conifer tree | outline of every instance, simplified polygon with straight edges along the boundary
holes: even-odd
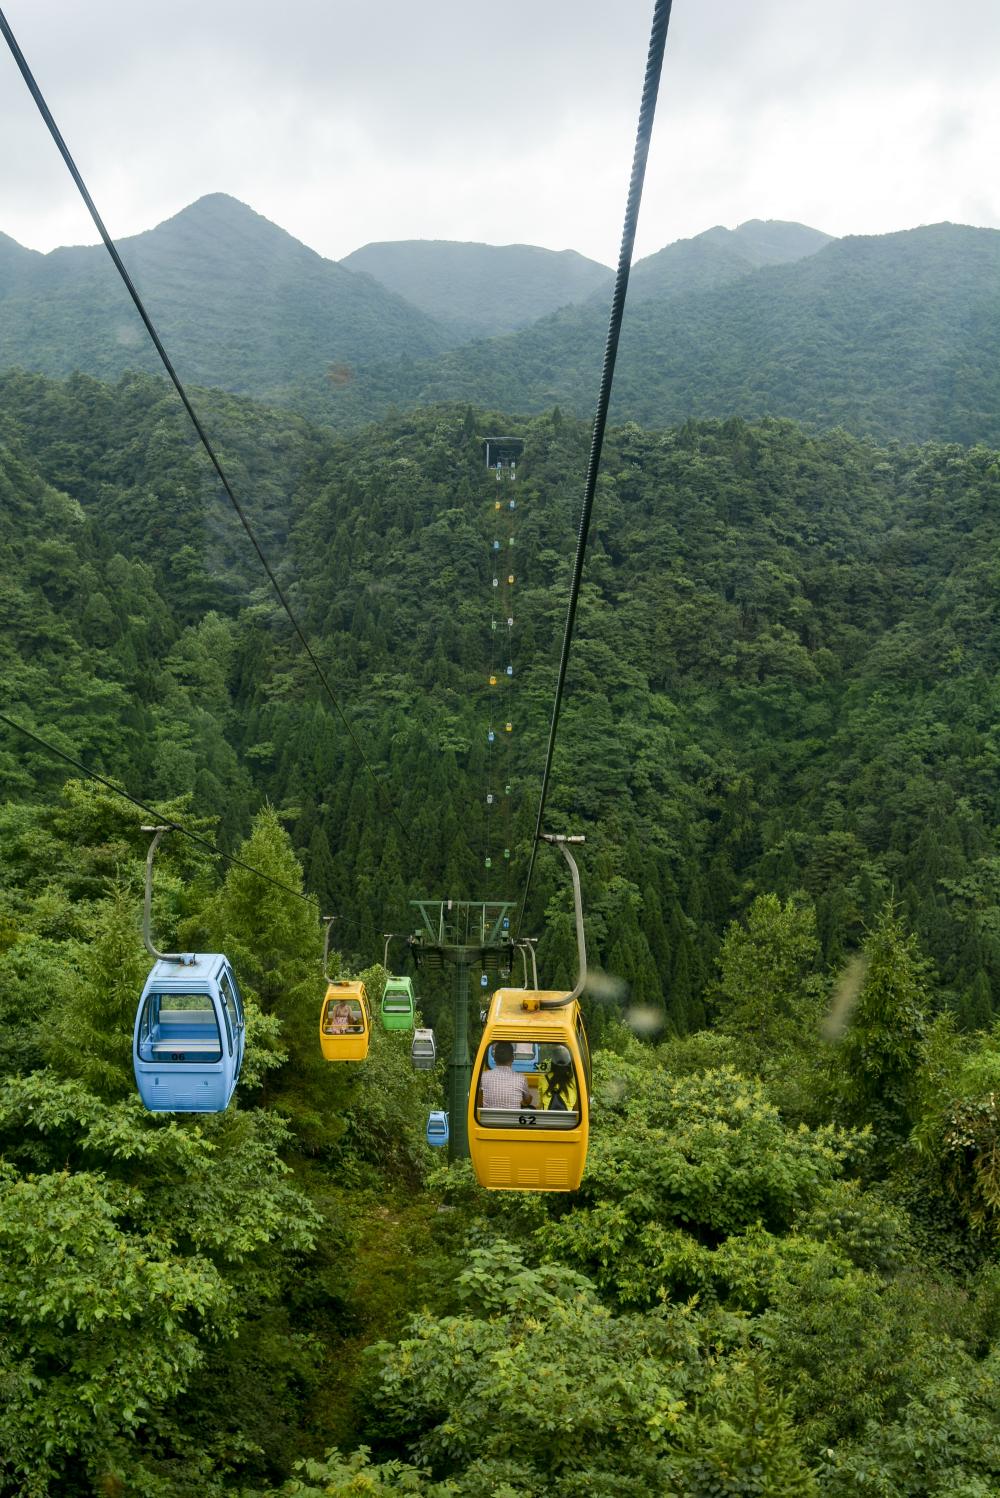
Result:
[[[915,935],[907,935],[895,910],[886,905],[866,944],[868,970],[840,1048],[847,1074],[846,1095],[853,1118],[870,1123],[886,1134],[901,1136],[914,1119],[915,1085],[921,1058],[928,1003],[928,963],[920,953]]]

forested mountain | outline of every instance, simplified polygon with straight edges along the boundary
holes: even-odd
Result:
[[[570,250],[558,253],[527,245],[493,246],[428,240],[369,244],[338,263],[325,260],[237,200],[219,193],[199,200],[157,228],[121,241],[123,256],[183,378],[257,396],[344,425],[373,415],[413,362],[457,344],[521,327],[564,305],[582,302],[596,292],[603,317],[612,278],[609,269]],[[130,368],[157,371],[158,361],[102,246],[64,248],[43,256],[0,234],[0,355],[3,367],[19,365],[55,376],[78,371],[112,378]],[[639,262],[635,274],[636,296],[677,294],[719,284],[764,263],[811,253],[827,237],[799,225],[752,221],[733,232],[718,227]],[[356,389],[357,374],[378,361],[389,361],[363,400]]]
[[[629,285],[629,299],[634,302],[656,297],[667,297],[711,289],[742,277],[763,265],[789,263],[815,253],[831,240],[831,236],[803,225],[778,221],[750,220],[732,231],[716,226],[690,239],[676,241],[654,254],[639,260],[633,268]]]
[[[492,245],[436,240],[410,240],[366,244],[339,262],[353,272],[365,272],[462,337],[462,341],[511,331],[561,307],[584,300],[600,287],[608,300],[613,277],[610,269],[570,249],[557,252],[530,245]]]
[[[351,370],[380,358],[425,357],[447,346],[450,340],[436,323],[389,291],[323,258],[235,199],[218,193],[201,199],[154,229],[120,241],[120,251],[182,378],[289,403],[294,390],[348,380]],[[159,370],[159,360],[103,245],[58,249],[46,255],[25,251],[8,239],[0,249],[0,349],[4,368],[18,364],[56,376],[79,370],[102,377],[116,376],[128,369]]]
[[[694,417],[779,415],[880,439],[1000,442],[1000,361],[1000,232],[945,224],[882,236],[846,238],[792,264],[765,266],[754,273],[690,295],[640,299],[626,308],[613,406],[619,417],[659,426]],[[591,305],[563,310],[511,336],[456,350],[402,372],[383,367],[371,381],[368,398],[405,404],[467,398],[523,411],[541,410],[555,403],[582,416],[594,403],[606,332],[607,310]]]
[[[13,702],[68,734],[77,751],[153,796],[175,796],[197,784],[232,836],[259,794],[293,811],[292,831],[315,891],[341,913],[345,949],[371,958],[382,922],[405,923],[407,897],[484,882],[484,788],[494,480],[483,471],[479,437],[511,423],[528,441],[514,525],[499,528],[503,555],[515,578],[515,731],[507,748],[516,867],[532,825],[531,786],[543,751],[588,429],[551,413],[525,425],[458,410],[417,413],[337,442],[297,419],[217,395],[207,397],[215,437],[267,545],[277,550],[310,635],[401,803],[412,846],[377,818],[372,786],[286,638],[247,542],[217,492],[166,387],[141,378],[111,388],[81,377],[64,386],[22,375],[2,381],[3,433],[34,497],[8,512],[8,548],[26,559],[7,576]],[[621,428],[610,444],[551,805],[555,818],[585,824],[596,850],[591,899],[599,955],[683,1031],[710,975],[720,929],[754,891],[807,889],[816,901],[825,957],[834,962],[893,887],[966,1020],[1000,984],[1000,946],[960,885],[974,866],[987,878],[1000,806],[989,773],[993,674],[1000,651],[992,577],[997,469],[992,453],[944,448],[882,450],[846,437],[811,438],[789,424],[726,422],[653,435]],[[542,877],[531,916],[537,926],[562,885],[557,868]],[[4,738],[17,787],[27,788],[20,746]],[[550,933],[539,950],[561,965],[573,952]]]
[[[997,1313],[1000,935],[997,904],[1000,456],[987,448],[886,446],[775,420],[690,421],[673,430],[609,432],[550,801],[550,826],[581,831],[590,959],[628,982],[630,994],[584,1000],[596,1054],[594,1133],[582,1191],[555,1199],[480,1191],[466,1167],[435,1168],[421,1133],[443,1076],[411,1071],[404,1037],[379,1034],[363,1067],[324,1066],[316,1049],[320,927],[300,884],[339,919],[340,962],[380,992],[381,931],[408,926],[408,897],[517,894],[529,847],[590,431],[556,409],[526,419],[458,404],[396,416],[346,438],[218,390],[197,393],[211,432],[341,701],[407,832],[394,825],[276,605],[167,385],[139,373],[112,384],[15,373],[0,377],[0,710],[284,885],[218,862],[174,833],[159,859],[153,919],[165,946],[229,952],[248,998],[248,1066],[226,1114],[169,1118],[144,1115],[131,1083],[130,1028],[147,963],[139,936],[145,815],[0,724],[0,1494],[58,1498],[129,1492],[156,1498],[344,1498],[359,1491],[433,1498],[642,1498],[751,1493],[767,1498],[986,1496],[1000,1485]],[[512,732],[501,744],[512,860],[489,868],[485,783],[495,541],[513,583]],[[565,874],[544,850],[526,916],[545,983],[566,983],[575,960]],[[479,443],[500,428],[526,440],[516,484],[498,490]],[[449,1049],[442,990],[419,974],[422,1010]]]
[[[815,253],[833,240],[833,236],[809,226],[789,221],[750,219],[739,225],[732,232],[718,225],[706,233],[717,242],[735,246],[746,259],[756,266],[794,262]]]
[[[0,296],[7,296],[19,285],[28,283],[34,270],[35,263],[43,258],[36,252],[24,248],[6,234],[0,233]]]
[[[617,417],[660,426],[695,417],[783,415],[826,430],[836,426],[886,442],[896,439],[1000,443],[1000,299],[1000,233],[945,224],[882,236],[833,240],[803,225],[752,220],[732,232],[719,228],[669,246],[635,265],[620,352],[614,406]],[[124,252],[183,377],[262,398],[339,429],[353,428],[396,407],[469,400],[525,414],[555,406],[582,417],[593,407],[606,334],[607,298],[603,290],[502,337],[454,346],[473,329],[431,317],[371,279],[324,260],[236,201],[220,195],[202,200],[153,231],[124,242]],[[65,249],[43,256],[0,241],[0,358],[57,375],[76,369],[102,376],[156,368],[140,324],[102,249]],[[386,263],[386,274],[439,310],[446,285],[459,319],[522,319],[605,272],[590,261],[531,248],[409,243],[365,247],[347,262]]]

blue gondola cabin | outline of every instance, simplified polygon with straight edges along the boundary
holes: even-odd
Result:
[[[133,1035],[133,1067],[138,1090],[146,1109],[156,1112],[222,1112],[228,1105],[241,1070],[245,1044],[245,1022],[242,1002],[232,969],[223,954],[192,954],[181,961],[161,959],[154,964],[140,997]]]

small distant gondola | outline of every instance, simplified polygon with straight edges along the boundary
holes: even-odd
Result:
[[[411,1048],[411,1062],[416,1070],[433,1070],[436,1063],[437,1053],[435,1038],[433,1029],[427,1028],[415,1028]]]

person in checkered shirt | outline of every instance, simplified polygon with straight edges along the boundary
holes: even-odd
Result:
[[[488,1108],[515,1109],[534,1106],[532,1096],[526,1087],[521,1076],[513,1070],[514,1048],[511,1042],[503,1040],[493,1043],[494,1068],[490,1069],[484,1067],[480,1086],[483,1107]]]

